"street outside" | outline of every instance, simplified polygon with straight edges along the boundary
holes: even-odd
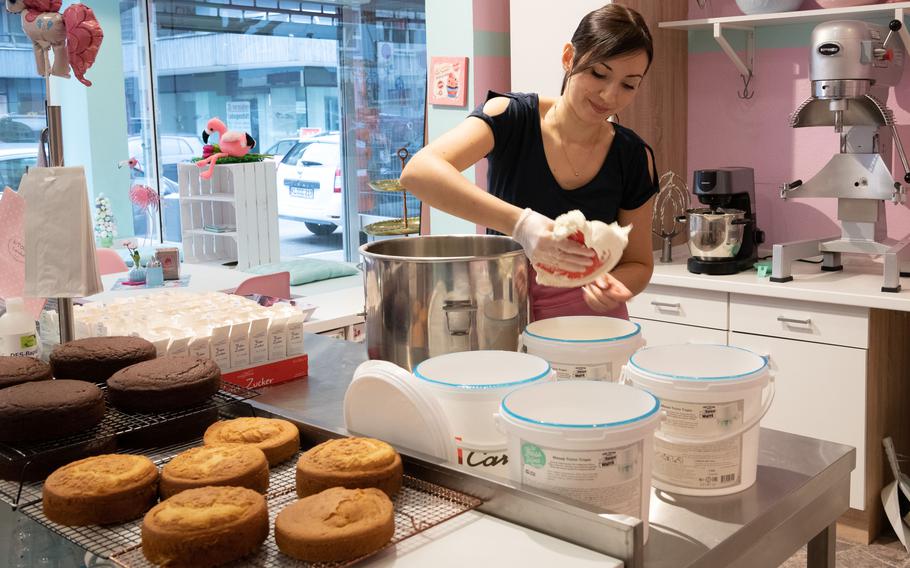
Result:
[[[322,236],[313,235],[305,226],[303,222],[279,218],[280,252],[282,258],[289,258],[335,250],[339,251],[343,248],[342,237],[342,227],[338,227],[332,235]]]

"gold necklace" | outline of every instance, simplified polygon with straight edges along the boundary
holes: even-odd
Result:
[[[573,171],[575,177],[579,177],[579,171],[575,168],[570,159],[563,140],[563,136],[559,133],[559,144],[563,152],[569,166]],[[599,136],[604,123],[602,122],[592,138],[588,143],[589,149],[584,161],[587,162],[593,151],[595,142]],[[555,114],[558,105],[554,105],[553,110]],[[554,124],[554,129],[558,131]]]

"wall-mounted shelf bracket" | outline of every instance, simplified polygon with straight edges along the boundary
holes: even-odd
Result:
[[[904,48],[906,53],[910,54],[910,32],[904,18],[910,14],[905,8],[896,8],[895,10],[894,19],[905,23],[898,32],[903,42]]]
[[[736,94],[743,99],[751,99],[755,92],[749,88],[754,75],[755,37],[754,28],[747,26],[739,26],[714,22],[713,25],[713,36],[715,40],[737,68],[741,75],[744,85],[743,91]],[[724,35],[724,30],[733,29],[746,32],[746,48],[745,59],[741,58],[739,53],[735,50]]]

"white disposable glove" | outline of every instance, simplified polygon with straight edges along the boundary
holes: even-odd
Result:
[[[524,249],[525,254],[534,265],[541,264],[570,272],[582,272],[589,268],[593,263],[594,252],[579,243],[569,239],[557,239],[553,234],[554,221],[528,208],[523,211],[512,232],[512,236]]]

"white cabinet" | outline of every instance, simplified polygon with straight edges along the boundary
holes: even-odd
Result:
[[[728,329],[728,295],[724,293],[651,284],[628,304],[630,316],[640,318],[718,329]]]
[[[776,396],[768,413],[762,421],[762,426],[787,432],[849,445],[856,448],[856,469],[852,472],[850,492],[850,507],[860,510],[865,510],[865,467],[866,403],[866,350],[832,345],[731,332],[729,344],[748,349],[765,356],[770,355],[769,363],[775,376]]]
[[[683,343],[706,344],[727,344],[727,332],[723,330],[712,329],[644,319],[634,317],[630,320],[641,325],[642,336],[646,341],[648,346],[669,345]]]

